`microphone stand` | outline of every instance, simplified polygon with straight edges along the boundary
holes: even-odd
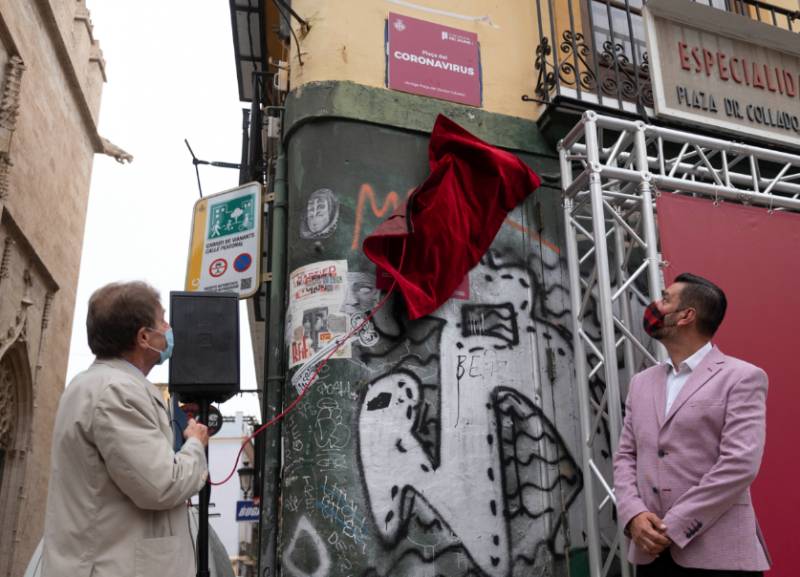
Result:
[[[205,486],[201,490],[199,494],[199,520],[197,538],[198,560],[197,573],[197,577],[210,577],[209,564],[209,543],[208,539],[209,519],[209,508],[211,487],[207,479]],[[199,403],[200,422],[207,426],[209,413],[209,399],[201,399],[197,402]],[[206,459],[208,463],[208,445],[205,448]]]

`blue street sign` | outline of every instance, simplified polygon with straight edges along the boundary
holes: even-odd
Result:
[[[255,504],[253,500],[239,500],[236,505],[236,522],[251,521],[259,521],[260,515],[260,509],[259,505]]]

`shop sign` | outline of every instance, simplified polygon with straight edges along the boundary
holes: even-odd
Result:
[[[236,504],[236,522],[257,522],[260,518],[260,506],[252,500],[239,500]]]
[[[779,143],[800,146],[800,35],[738,15],[685,0],[653,0],[646,5],[645,16],[655,110],[658,116],[696,123],[745,137],[753,137]]]

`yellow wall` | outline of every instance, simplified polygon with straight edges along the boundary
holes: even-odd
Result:
[[[309,82],[344,80],[372,87],[385,88],[385,21],[392,12],[476,33],[480,43],[483,90],[483,110],[530,119],[537,119],[543,108],[535,103],[521,101],[523,93],[534,98],[538,74],[534,66],[539,36],[539,21],[541,17],[545,35],[556,34],[551,40],[552,49],[558,50],[563,31],[573,28],[581,32],[586,0],[460,0],[343,0],[322,3],[315,0],[293,0],[292,5],[296,12],[309,21],[311,28],[305,36],[294,19],[292,23],[299,39],[303,66],[299,66],[297,49],[293,39],[290,54],[291,72],[290,83],[294,90]],[[800,0],[773,0],[770,4],[792,10],[800,9]],[[555,30],[551,30],[548,8],[552,3],[555,13]],[[469,20],[442,14],[442,12],[456,13],[474,19]],[[760,21],[767,22],[771,20],[770,14],[762,10]],[[584,31],[585,43],[591,44],[591,33]],[[491,22],[475,21],[475,17],[487,17]],[[792,27],[797,31],[800,21],[795,20]],[[778,27],[787,27],[779,18]],[[559,50],[559,61],[566,58]],[[438,13],[426,10],[426,6],[435,9]]]
[[[396,4],[390,1],[342,0],[321,3],[315,0],[293,0],[292,7],[311,23],[311,31],[299,40],[304,66],[298,66],[296,46],[291,49],[291,87],[297,88],[306,83],[318,81],[346,80],[373,87],[385,87],[385,52],[384,39],[385,21],[392,12],[476,33],[480,42],[483,89],[483,110],[532,119],[538,116],[538,105],[520,100],[523,93],[533,96],[536,83],[534,64],[537,30],[535,4],[533,0],[472,1],[442,0],[434,3],[421,0],[414,4],[434,6],[439,10],[470,16],[488,16],[494,26],[484,22],[469,21]]]

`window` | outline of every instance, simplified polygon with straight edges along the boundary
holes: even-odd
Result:
[[[652,94],[649,84],[649,64],[642,11],[647,0],[592,0],[589,4],[591,10],[583,10],[584,22],[588,22],[591,30],[592,56],[594,60],[592,74],[596,79],[599,90],[603,95],[629,102],[638,102],[646,106],[652,106]],[[724,10],[728,9],[728,0],[694,0],[698,3]]]
[[[727,0],[695,0],[695,2],[713,7],[719,9],[724,10],[728,10],[728,4]]]
[[[643,0],[592,0],[591,22],[593,29],[593,39],[596,53],[600,54],[604,52],[612,54],[616,53],[616,60],[625,60],[631,64],[635,62],[640,65],[646,57],[646,47],[643,20],[642,16]],[[723,10],[728,10],[728,0],[695,0],[696,3]]]
[[[642,14],[642,0],[629,0],[628,2],[616,0],[593,0],[591,18],[595,51],[598,55],[606,53],[608,59],[612,55],[619,61],[641,64],[646,47]],[[614,64],[609,60],[606,64]]]
[[[642,0],[593,0],[583,5],[583,21],[591,27],[591,59],[588,72],[597,87],[597,91],[601,96],[616,100],[619,107],[623,107],[624,101],[635,105],[652,106],[652,93],[649,83],[648,59],[642,12],[643,6],[646,2]]]

